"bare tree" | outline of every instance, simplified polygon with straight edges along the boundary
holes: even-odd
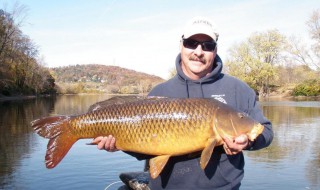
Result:
[[[289,54],[289,55],[286,56],[286,62],[294,63],[298,63],[312,67],[312,66],[316,66],[315,60],[312,52],[308,46],[308,45],[304,43],[301,39],[295,36],[291,36],[288,41],[288,45],[287,50]]]
[[[305,43],[302,39],[295,36],[290,37],[288,41],[288,45],[287,50],[288,54],[285,56],[286,60],[285,59],[286,62],[302,64],[314,69],[320,70],[320,10],[315,10],[312,14],[309,19],[306,23],[308,27],[311,39],[315,42],[311,45]]]
[[[313,64],[320,70],[320,9],[313,11],[308,21],[307,20],[307,25],[309,28],[309,32],[311,37],[315,42],[312,46],[313,52],[317,59]]]
[[[21,34],[20,28],[24,22],[27,14],[27,8],[23,5],[18,4],[20,3],[15,3],[11,11],[9,12],[8,12],[5,7],[4,9],[0,9],[0,61],[2,61],[3,56],[2,56],[4,53],[6,48],[9,48],[10,42],[11,44],[14,39]]]

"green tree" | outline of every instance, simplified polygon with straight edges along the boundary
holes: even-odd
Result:
[[[241,43],[232,47],[233,48],[229,49],[230,55],[226,61],[227,71],[230,74],[239,78],[245,81],[252,87],[258,91],[260,95],[265,95],[268,93],[270,84],[274,83],[274,82],[278,77],[277,67],[276,66],[281,56],[281,52],[285,49],[286,45],[286,38],[276,30],[270,30],[266,32],[256,33],[252,34],[248,39]]]

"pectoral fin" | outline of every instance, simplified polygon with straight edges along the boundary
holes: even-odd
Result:
[[[150,167],[150,174],[153,179],[155,179],[161,172],[168,161],[170,157],[170,155],[161,155],[163,156],[158,156],[151,159],[150,159],[149,163]]]
[[[206,169],[205,168],[209,161],[211,157],[213,151],[216,144],[216,140],[213,138],[209,138],[207,142],[206,146],[202,152],[201,154],[200,165],[202,169]]]

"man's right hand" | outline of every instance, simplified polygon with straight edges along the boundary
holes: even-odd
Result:
[[[119,150],[117,149],[115,144],[116,140],[112,135],[108,135],[110,136],[103,136],[95,137],[97,138],[93,139],[92,144],[97,144],[97,148],[100,150],[104,149],[105,150],[109,152],[114,152]]]

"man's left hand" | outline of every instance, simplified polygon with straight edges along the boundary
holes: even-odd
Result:
[[[248,146],[249,142],[247,135],[243,134],[239,136],[232,139],[228,138],[229,137],[224,137],[223,140],[224,140],[224,144],[223,146],[225,151],[227,155],[234,155],[239,153]]]

